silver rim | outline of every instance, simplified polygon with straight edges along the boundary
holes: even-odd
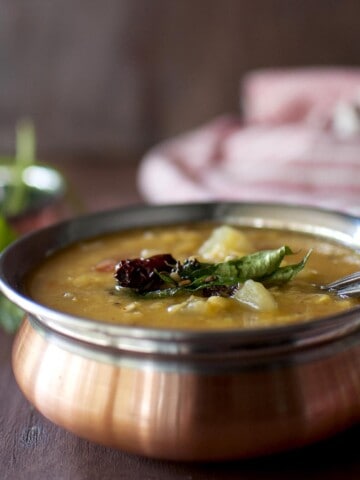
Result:
[[[75,317],[48,308],[33,302],[23,291],[23,281],[26,274],[46,256],[74,242],[124,229],[154,225],[165,225],[203,220],[234,223],[239,225],[263,228],[287,229],[326,237],[354,248],[360,248],[359,228],[360,219],[332,211],[287,205],[236,203],[208,203],[198,204],[152,206],[138,206],[87,215],[37,231],[22,238],[10,246],[0,257],[0,288],[7,297],[39,322],[51,330],[77,340],[102,347],[146,354],[185,355],[205,356],[223,354],[247,357],[261,353],[267,355],[306,347],[342,337],[358,329],[360,321],[360,308],[341,314],[296,325],[246,330],[206,331],[190,331],[127,327]]]

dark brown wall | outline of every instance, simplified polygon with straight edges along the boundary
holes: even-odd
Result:
[[[323,65],[330,64],[358,65],[360,60],[360,2],[355,0],[0,0],[0,148],[9,149],[13,139],[13,128],[17,118],[24,115],[31,116],[36,123],[41,150],[49,152],[103,152],[107,153],[143,149],[162,139],[192,127],[222,112],[237,111],[239,78],[249,69],[271,66]]]

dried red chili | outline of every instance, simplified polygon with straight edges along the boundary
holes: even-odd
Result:
[[[170,273],[177,263],[171,254],[161,254],[146,258],[140,258],[121,260],[115,267],[115,276],[120,286],[133,289],[139,292],[144,292],[159,289],[164,283],[159,273]]]

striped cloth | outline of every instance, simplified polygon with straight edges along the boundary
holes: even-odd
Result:
[[[284,117],[284,122],[280,121],[281,116],[270,115],[268,106],[259,116],[260,108],[256,107],[256,119],[248,103],[245,119],[226,116],[217,119],[197,129],[154,147],[144,158],[141,164],[138,177],[140,189],[146,199],[152,203],[221,200],[280,202],[296,204],[320,206],[360,215],[360,118],[358,114],[353,81],[351,98],[348,84],[344,88],[345,96],[338,95],[330,107],[329,96],[326,92],[328,111],[315,105],[313,110],[322,121],[314,122],[310,110],[305,117]],[[257,84],[257,96],[261,96],[262,91]],[[248,92],[251,77],[246,78]]]
[[[332,121],[334,112],[339,104],[351,102],[360,92],[360,68],[304,68],[291,70],[285,69],[268,69],[250,72],[246,75],[241,83],[241,94],[240,98],[245,119],[247,123],[260,123],[280,124],[292,122],[305,122],[316,127],[328,126]]]

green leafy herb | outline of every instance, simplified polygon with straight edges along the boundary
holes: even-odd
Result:
[[[141,264],[141,259],[136,259],[132,261],[127,261],[126,266],[126,272],[123,271],[126,265],[122,262],[116,274],[119,284],[133,289],[147,298],[160,298],[185,293],[195,293],[205,296],[215,295],[230,296],[235,288],[240,284],[250,279],[260,282],[268,286],[284,284],[294,278],[304,267],[311,252],[310,250],[299,263],[282,267],[280,265],[285,257],[294,254],[288,246],[283,246],[277,249],[261,251],[242,257],[219,263],[204,263],[194,259],[187,259],[184,263],[176,262],[171,271],[159,268],[149,271],[149,266],[151,259],[146,259],[147,265],[145,270]],[[156,288],[139,287],[139,277],[145,285],[151,285],[146,277],[155,273],[161,281],[161,288],[158,287],[159,282],[153,284]],[[161,266],[159,260],[160,254],[157,258],[157,263]],[[120,281],[126,278],[126,284]]]
[[[8,300],[4,295],[0,294],[0,327],[4,329],[8,333],[13,333],[16,331],[20,324],[24,315],[23,311],[21,310],[15,305]]]
[[[23,173],[26,168],[35,163],[36,155],[36,142],[34,128],[31,122],[23,119],[17,126],[16,133],[16,153],[12,162],[8,159],[6,159],[6,166],[11,177],[3,202],[2,208],[2,212],[8,216],[15,215],[22,211],[27,201],[28,188],[27,187],[23,180]]]
[[[293,253],[289,247],[283,246],[276,250],[269,250],[257,252],[240,258],[221,263],[209,264],[205,264],[195,261],[186,263],[179,274],[183,278],[188,279],[192,282],[186,287],[194,290],[206,287],[220,285],[233,285],[238,283],[242,283],[249,279],[258,280],[269,277],[277,271],[284,257]]]
[[[6,332],[11,333],[15,332],[19,325],[23,316],[23,312],[17,307],[8,300],[5,296],[0,293],[0,325]],[[1,251],[16,238],[15,232],[12,230],[2,215],[0,215],[0,251]]]
[[[280,285],[286,283],[291,280],[304,268],[311,253],[311,249],[300,262],[296,264],[290,265],[284,267],[280,267],[271,274],[263,279],[263,283],[270,286],[273,285]]]
[[[0,159],[2,178],[0,174],[0,252],[16,238],[16,234],[8,224],[6,218],[17,214],[23,210],[28,200],[28,188],[23,180],[23,174],[25,169],[29,166],[35,163],[35,156],[36,145],[34,128],[31,122],[24,120],[17,125],[16,134],[16,152],[14,157],[1,157]],[[0,293],[0,325],[7,333],[13,333],[18,327],[23,316],[23,312],[13,304],[4,296]]]
[[[4,216],[0,215],[0,252],[9,244],[16,238],[16,234],[8,224],[5,219]]]

